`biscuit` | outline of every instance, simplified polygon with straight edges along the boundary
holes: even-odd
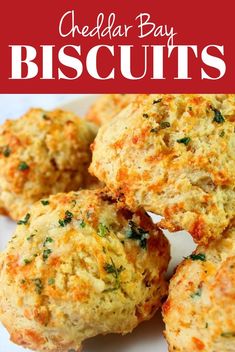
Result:
[[[94,139],[97,130],[95,126],[77,117],[72,113],[60,110],[50,112],[39,109],[32,109],[19,119],[6,121],[0,128],[0,209],[1,213],[7,214],[15,220],[19,219],[28,209],[32,203],[51,194],[78,189],[83,186],[88,178],[88,166],[91,160],[90,145]]]
[[[161,231],[152,222],[150,217],[143,210],[133,213],[119,205],[101,190],[82,190],[78,192],[57,194],[34,204],[28,213],[19,222],[15,233],[7,248],[0,256],[0,319],[8,330],[12,341],[27,348],[43,352],[67,352],[68,350],[79,351],[84,340],[97,334],[118,333],[125,334],[131,332],[141,321],[149,319],[160,305],[162,297],[166,294],[167,286],[164,275],[169,261],[169,244]]]
[[[235,227],[233,226],[226,230],[222,238],[214,241],[207,247],[201,246],[179,266],[173,278],[170,283],[169,292],[169,296],[163,307],[163,315],[166,326],[165,334],[169,345],[169,352],[196,352],[200,351],[213,352],[230,352],[235,351],[235,241]]]
[[[91,107],[88,112],[85,118],[99,126],[104,124],[104,123],[108,122],[124,108],[129,104],[135,99],[137,95],[133,94],[104,94],[99,97]]]
[[[196,242],[202,244],[219,237],[235,214],[235,95],[160,95],[138,96],[135,101],[117,115],[113,120],[101,127],[93,145],[93,159],[90,168],[90,172],[107,185],[115,197],[123,197],[124,202],[134,211],[140,207],[165,217],[160,225],[172,231],[184,229],[190,232]]]

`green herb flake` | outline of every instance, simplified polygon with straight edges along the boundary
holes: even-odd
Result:
[[[160,103],[162,100],[162,98],[155,100],[154,99],[152,104],[154,104],[152,105]]]
[[[85,228],[86,224],[83,219],[78,221],[79,225],[81,228]]]
[[[195,298],[201,297],[202,289],[200,288],[198,288],[194,293],[189,296],[194,299]]]
[[[126,232],[126,237],[129,239],[136,240],[138,241],[141,248],[146,249],[147,245],[147,240],[149,236],[149,233],[143,229],[137,226],[134,222],[130,220],[128,223],[128,228]]]
[[[149,118],[149,115],[147,113],[143,113],[142,117],[143,116],[145,118]]]
[[[41,204],[44,206],[45,206],[49,205],[49,201],[47,200],[41,200]]]
[[[76,200],[74,198],[71,202],[72,204],[73,209],[76,205]]]
[[[114,288],[112,288],[104,291],[112,291],[116,290],[120,288],[120,276],[121,272],[125,270],[126,269],[122,266],[121,265],[118,269],[116,266],[112,258],[111,259],[111,265],[110,263],[106,263],[104,266],[104,270],[109,274],[110,274],[114,277],[115,281],[115,285]]]
[[[35,236],[35,235],[36,234],[32,234],[30,235],[26,238],[28,242],[29,241]]]
[[[50,249],[45,249],[43,252],[43,260],[46,261],[52,252],[52,250]]]
[[[55,279],[53,278],[49,278],[48,281],[48,285],[54,285],[55,283]]]
[[[158,133],[160,129],[165,129],[170,127],[171,126],[169,122],[167,121],[162,121],[159,123],[159,127],[152,128],[150,131],[152,133]]]
[[[44,120],[50,120],[50,118],[47,114],[43,114],[42,117]]]
[[[220,124],[225,122],[225,120],[220,111],[214,108],[212,108],[212,110],[214,113],[213,123],[214,122],[218,123]]]
[[[91,218],[92,214],[92,211],[90,210],[89,209],[86,213],[86,215],[87,219]]]
[[[18,170],[23,171],[28,170],[29,169],[29,165],[25,162],[20,162],[18,168]]]
[[[226,131],[222,130],[219,135],[220,137],[224,137],[225,133],[225,132]]]
[[[191,140],[191,138],[189,137],[184,137],[180,139],[177,139],[177,143],[184,144],[186,147],[188,145]]]
[[[11,150],[9,146],[5,146],[4,148],[3,146],[2,153],[4,156],[5,158],[6,156],[6,158],[10,156],[11,152]]]
[[[18,221],[17,224],[20,225],[27,225],[31,215],[28,213],[27,213],[24,219]]]
[[[23,279],[19,282],[23,285],[27,282],[25,281],[27,280]]]
[[[171,125],[168,121],[163,121],[161,122],[160,123],[160,128],[163,129],[169,128]]]
[[[43,285],[41,279],[37,278],[35,279],[33,279],[33,281],[35,285],[35,290],[37,294],[41,294],[43,289]]]
[[[200,253],[196,254],[192,254],[186,258],[188,259],[192,259],[193,261],[198,260],[202,261],[206,261],[206,255],[203,253]]]
[[[43,244],[43,247],[45,247],[47,243],[52,243],[53,241],[54,240],[50,237],[46,237],[46,238]]]
[[[31,263],[31,260],[30,260],[26,258],[25,260],[24,258],[24,264],[27,265]]]
[[[109,232],[109,229],[108,228],[105,224],[101,223],[100,222],[98,226],[98,230],[97,234],[101,237],[105,237]]]
[[[121,266],[118,268],[117,269],[115,265],[112,260],[112,264],[110,264],[106,263],[104,268],[107,273],[112,274],[113,274],[113,275],[116,279],[123,270],[124,270],[122,266]]]
[[[221,333],[221,336],[227,338],[235,337],[235,332],[225,332]]]
[[[65,213],[65,216],[63,220],[60,219],[59,221],[59,225],[62,227],[64,227],[72,221],[73,215],[71,212],[67,210]]]
[[[188,110],[191,111],[193,110],[191,105],[190,107],[189,105]]]

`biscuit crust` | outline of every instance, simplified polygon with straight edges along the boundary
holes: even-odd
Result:
[[[78,192],[63,193],[51,196],[33,205],[29,213],[20,221],[15,233],[7,248],[0,256],[0,319],[9,331],[12,341],[27,348],[43,352],[66,352],[71,349],[78,351],[85,339],[99,334],[116,333],[126,334],[132,331],[141,321],[149,319],[161,305],[161,301],[167,290],[165,275],[169,260],[169,242],[144,211],[133,213],[119,205],[101,190],[83,190]]]
[[[91,158],[90,145],[94,139],[96,132],[96,128],[91,124],[77,117],[72,113],[60,110],[50,112],[39,109],[32,109],[18,120],[7,120],[0,128],[0,209],[1,213],[7,214],[17,221],[28,210],[32,203],[51,194],[73,190],[76,190],[83,186],[89,176],[87,171]]]
[[[109,187],[112,193],[118,197],[122,197],[126,203],[132,210],[136,210],[139,206],[164,217],[161,226],[173,231],[184,229],[190,232],[197,243],[206,244],[212,239],[219,237],[235,214],[235,95],[153,95],[140,96],[109,123],[101,127],[93,145],[93,158],[90,171]]]
[[[233,226],[226,230],[222,238],[213,242],[207,247],[203,246],[199,246],[195,252],[181,263],[174,276],[171,280],[169,290],[169,295],[167,300],[163,307],[163,317],[166,324],[165,335],[169,345],[169,351],[186,352],[190,351],[195,352],[203,351],[210,352],[231,352],[235,350],[235,240],[235,227]]]
[[[85,118],[99,126],[100,126],[111,120],[115,116],[124,108],[130,104],[136,97],[138,95],[134,94],[104,94],[99,97],[91,107],[88,112]]]

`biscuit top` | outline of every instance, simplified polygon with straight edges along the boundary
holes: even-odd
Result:
[[[210,238],[218,238],[235,214],[235,95],[158,95],[140,96],[109,123],[101,127],[93,145],[93,160],[89,170],[106,184],[115,195],[123,196],[129,207],[134,210],[141,206],[148,210],[164,216],[165,220],[162,225],[173,231],[187,229],[198,243],[207,243]]]
[[[183,352],[188,350],[193,351],[205,351],[209,352],[218,351],[222,351],[226,352],[233,351],[235,347],[235,326],[234,322],[235,310],[235,228],[233,225],[225,231],[222,238],[214,241],[207,247],[203,246],[199,246],[195,252],[187,258],[179,266],[170,284],[169,296],[163,307],[163,313],[166,326],[166,335],[171,351]]]
[[[131,103],[138,96],[135,94],[104,94],[99,97],[91,107],[86,115],[86,119],[94,123],[99,126],[100,126],[113,119],[113,117],[117,115],[120,111]]]
[[[39,109],[31,109],[25,115],[18,119],[14,120],[7,120],[0,128],[0,208],[14,219],[19,219],[32,203],[45,196],[59,192],[77,189],[82,186],[87,176],[87,170],[91,157],[89,146],[94,139],[96,132],[96,127],[89,123],[79,118],[72,113],[60,110],[55,110],[50,112]]]
[[[166,292],[166,284],[164,276],[169,260],[169,245],[161,231],[153,225],[148,215],[141,211],[134,214],[124,208],[120,207],[108,196],[100,191],[83,191],[58,194],[42,200],[34,205],[29,213],[19,221],[16,231],[6,250],[1,257],[1,278],[0,305],[2,313],[1,319],[7,327],[16,343],[21,343],[19,336],[26,336],[29,329],[40,341],[39,347],[35,348],[36,340],[25,337],[25,346],[29,348],[48,351],[66,351],[66,346],[79,348],[83,340],[100,333],[117,332],[125,333],[131,331],[140,321],[150,318],[160,304],[160,300]]]

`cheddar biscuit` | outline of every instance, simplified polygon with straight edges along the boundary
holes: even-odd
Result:
[[[86,119],[94,123],[99,126],[104,124],[104,123],[108,122],[124,108],[129,104],[135,99],[137,95],[133,94],[103,94],[105,95],[101,95],[91,107],[88,112],[86,116]]]
[[[88,177],[87,169],[91,158],[90,145],[94,138],[96,133],[96,127],[68,112],[60,110],[50,112],[39,109],[31,109],[28,113],[16,120],[7,120],[0,128],[0,211],[7,214],[14,219],[19,219],[28,209],[32,203],[51,194],[65,191],[76,190],[84,185]]]
[[[166,294],[167,285],[164,276],[169,260],[169,248],[168,241],[143,210],[133,213],[120,206],[105,193],[101,191],[82,190],[78,192],[63,193],[51,196],[34,204],[28,213],[19,221],[15,234],[0,258],[0,319],[8,330],[12,341],[27,348],[42,352],[67,352],[68,350],[79,351],[84,340],[97,334],[118,333],[125,334],[132,331],[141,321],[149,319],[160,305],[162,297]]]
[[[235,241],[235,227],[233,226],[225,231],[222,238],[211,243],[209,247],[201,246],[179,266],[175,275],[170,283],[169,296],[163,307],[163,315],[166,326],[165,334],[169,345],[169,352],[196,352],[200,351],[213,352],[228,352],[235,351]]]
[[[122,198],[130,208],[135,211],[139,206],[166,217],[161,225],[169,230],[174,231],[185,229],[191,233],[197,243],[206,243],[211,239],[219,237],[235,214],[235,95],[185,95],[149,95],[144,98],[140,96],[109,123],[101,127],[93,145],[93,158],[90,171],[109,187],[114,195]]]

